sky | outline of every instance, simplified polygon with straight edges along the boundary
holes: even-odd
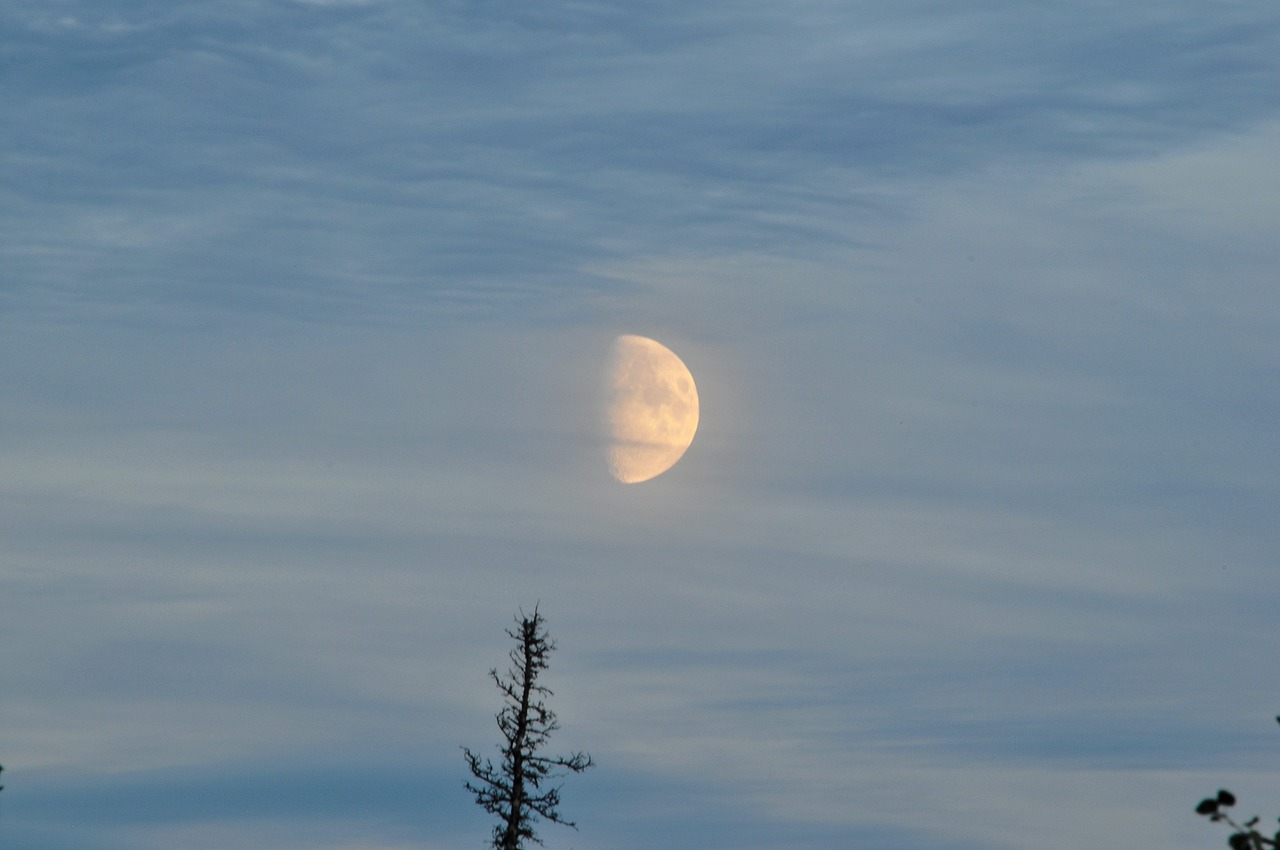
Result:
[[[1280,7],[1270,0],[701,1],[9,0],[0,5],[0,542],[0,846],[20,850],[463,850],[485,846],[492,823],[467,794],[461,746],[494,753],[500,697],[486,673],[504,662],[512,617],[537,605],[558,645],[544,680],[561,723],[551,749],[590,752],[598,766],[564,781],[562,811],[579,829],[542,828],[548,848],[1059,850],[1219,847],[1226,834],[1192,812],[1199,798],[1228,786],[1245,814],[1279,815],[1280,553]],[[602,410],[605,365],[618,334],[654,337],[684,359],[698,383],[702,419],[692,447],[670,472],[633,486],[609,478]]]

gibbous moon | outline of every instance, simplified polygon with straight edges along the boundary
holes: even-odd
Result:
[[[608,422],[611,440],[608,456],[610,472],[616,480],[626,483],[639,483],[660,475],[676,463],[691,444],[699,422],[699,400],[692,374],[678,356],[655,340],[635,335],[617,336],[613,349],[611,381],[612,395],[608,410]]]

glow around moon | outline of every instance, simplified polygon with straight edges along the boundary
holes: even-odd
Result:
[[[692,443],[699,421],[699,400],[692,374],[678,356],[655,340],[635,335],[622,335],[615,340],[611,367],[612,395],[608,410],[608,422],[611,440],[608,456],[610,472],[619,482],[636,483],[654,478],[673,466]]]

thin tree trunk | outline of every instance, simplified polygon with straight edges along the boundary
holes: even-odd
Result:
[[[524,752],[535,660],[532,656],[531,628],[525,623],[523,629],[523,649],[522,690],[515,738],[513,742],[511,809],[503,839],[502,850],[520,850],[520,827],[523,822],[523,810],[525,793],[524,782]]]

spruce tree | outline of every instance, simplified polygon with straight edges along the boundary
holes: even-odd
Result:
[[[505,630],[516,644],[509,654],[510,665],[503,675],[494,667],[489,674],[503,696],[503,707],[495,717],[503,740],[498,746],[501,756],[497,765],[464,747],[464,755],[475,781],[464,786],[475,795],[477,804],[498,818],[491,845],[498,850],[523,850],[526,840],[542,844],[533,827],[539,819],[576,828],[576,824],[559,814],[560,788],[549,783],[569,773],[580,773],[593,765],[590,756],[581,752],[551,757],[539,754],[553,732],[560,728],[555,715],[544,702],[553,692],[538,682],[539,675],[548,668],[548,655],[556,648],[546,632],[545,621],[536,607],[530,616],[521,611],[515,619],[517,627]]]

